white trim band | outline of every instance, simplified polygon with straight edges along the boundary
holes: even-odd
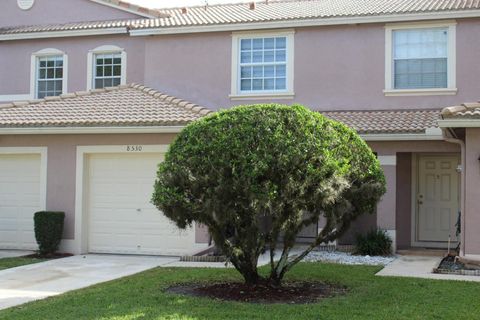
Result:
[[[153,126],[145,127],[139,126],[137,127],[53,127],[23,128],[0,128],[0,135],[27,134],[108,134],[131,133],[180,133],[185,126]]]
[[[120,28],[106,28],[100,29],[78,30],[55,31],[35,32],[22,33],[8,34],[0,35],[0,41],[22,40],[27,39],[50,38],[65,37],[88,36],[99,35],[122,34],[128,34],[127,28],[122,27]]]
[[[397,162],[396,159],[397,159],[396,155],[379,155],[378,158],[379,161],[382,166],[396,166]]]

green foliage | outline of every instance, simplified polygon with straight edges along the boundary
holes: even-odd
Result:
[[[62,237],[64,222],[65,212],[42,211],[40,212],[36,212],[34,216],[34,225],[35,237],[37,242],[39,246],[39,253],[42,255],[47,255],[55,253],[59,246]]]
[[[384,230],[376,229],[378,230],[372,230],[368,232],[365,235],[361,234],[357,235],[355,250],[355,254],[361,255],[380,256],[390,255],[391,253],[392,240],[387,234]]]
[[[247,282],[256,283],[260,280],[256,266],[259,255],[266,250],[270,250],[271,262],[271,281],[279,284],[284,274],[318,244],[335,239],[347,229],[351,221],[361,214],[374,212],[377,202],[386,190],[383,173],[376,158],[364,141],[350,128],[299,105],[291,106],[268,104],[263,105],[240,106],[210,115],[187,126],[171,145],[164,162],[159,165],[152,202],[180,228],[185,228],[195,222],[207,225],[215,243],[242,274]],[[318,222],[320,216],[325,216],[327,224],[314,243],[301,255],[292,260],[288,253],[295,243],[296,235],[305,227]],[[279,244],[283,255],[274,258],[274,254]]]

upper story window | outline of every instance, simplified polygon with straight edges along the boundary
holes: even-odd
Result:
[[[121,81],[121,66],[122,64],[121,53],[109,53],[105,54],[95,54],[94,81],[94,88],[102,88],[107,87],[116,86],[120,85]]]
[[[37,68],[37,98],[43,98],[47,96],[57,96],[62,94],[63,88],[63,55],[57,56],[48,56],[38,57]]]
[[[31,79],[31,95],[35,98],[40,99],[49,96],[57,96],[66,92],[67,68],[67,58],[66,54],[59,50],[55,49],[45,49],[32,54]]]
[[[233,37],[232,54],[232,99],[239,98],[254,98],[259,96],[266,97],[293,97],[293,31],[284,31],[276,33],[235,33]]]
[[[87,85],[87,89],[98,89],[108,87],[121,85],[126,83],[126,52],[121,48],[114,46],[101,46],[89,52],[88,57]]]
[[[387,47],[386,54],[386,73],[385,94],[455,94],[455,23],[446,23],[444,24],[401,25],[387,26],[386,43]]]

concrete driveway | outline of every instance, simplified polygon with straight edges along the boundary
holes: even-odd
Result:
[[[65,292],[90,286],[99,283],[112,280],[130,275],[149,269],[178,261],[177,257],[137,256],[95,255],[81,255],[23,266],[0,271],[0,310],[32,301],[60,294]]]

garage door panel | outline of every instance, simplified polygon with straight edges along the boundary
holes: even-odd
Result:
[[[41,201],[41,158],[39,154],[10,154],[8,155],[0,155],[0,249],[36,249],[37,247],[34,235],[33,214],[43,208],[40,207]]]
[[[158,165],[163,159],[163,154],[147,154],[105,154],[91,155],[89,158],[88,173],[89,252],[143,254],[181,254],[190,253],[194,247],[194,230],[181,231],[150,203],[152,193]]]

